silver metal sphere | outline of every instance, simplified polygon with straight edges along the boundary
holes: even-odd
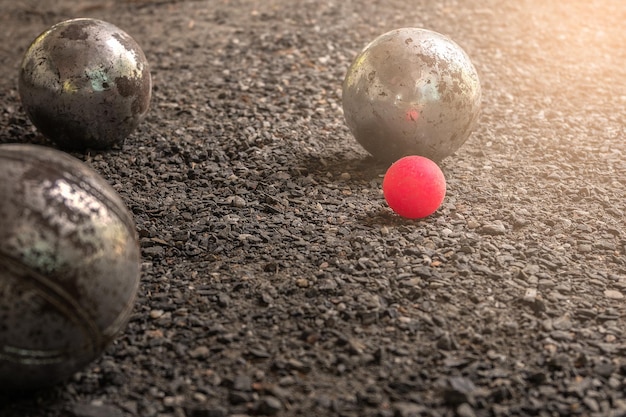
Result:
[[[105,149],[122,142],[137,126],[147,113],[151,97],[151,76],[145,55],[133,38],[112,24],[95,19],[81,18],[64,21],[54,25],[36,38],[25,53],[19,73],[19,91],[25,112],[42,134],[66,149]]]
[[[351,65],[344,80],[342,97],[344,116],[348,126],[358,142],[375,157],[390,163],[406,155],[420,155],[438,161],[452,154],[467,140],[475,125],[480,111],[481,87],[476,70],[466,53],[450,39],[436,32],[417,28],[402,28],[383,34],[364,48]]]
[[[52,384],[67,378],[96,358],[124,327],[133,307],[140,278],[140,253],[134,220],[121,199],[105,180],[78,160],[60,151],[39,145],[0,145],[0,284],[0,389],[30,389]]]

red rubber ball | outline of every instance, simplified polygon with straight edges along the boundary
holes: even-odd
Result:
[[[382,185],[384,197],[391,209],[399,215],[406,218],[415,219],[427,217],[436,211],[441,205],[444,199],[446,191],[446,181],[443,173],[436,163],[425,157],[414,155],[404,157],[398,160],[389,167],[384,177]]]

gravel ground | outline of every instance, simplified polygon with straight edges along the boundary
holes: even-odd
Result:
[[[1,417],[240,417],[256,415],[370,417],[458,416],[626,416],[626,230],[625,226],[626,4],[621,0],[552,1],[448,0],[444,1],[356,0],[72,1],[0,0],[0,142],[45,143],[23,114],[16,89],[19,60],[31,40],[47,27],[65,18],[87,16],[108,20],[129,32],[142,46],[152,66],[154,93],[150,115],[122,147],[107,152],[76,154],[114,185],[134,214],[141,239],[143,272],[138,302],[128,327],[97,361],[65,383],[37,393],[0,394]],[[343,121],[340,98],[342,78],[356,53],[378,34],[403,26],[421,26],[449,35],[469,53],[482,79],[484,101],[479,126],[463,148],[442,162],[449,192],[441,209],[426,220],[408,221],[395,216],[384,202],[380,186],[385,169],[356,144]]]

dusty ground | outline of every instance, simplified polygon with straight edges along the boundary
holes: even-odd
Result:
[[[101,358],[65,384],[37,393],[0,395],[0,415],[7,417],[236,417],[250,415],[376,417],[447,416],[626,416],[625,229],[626,5],[622,0],[553,2],[539,0],[355,1],[232,0],[214,1],[1,1],[0,6],[0,142],[45,142],[24,117],[15,85],[20,57],[32,39],[51,24],[70,17],[87,16],[108,20],[126,30],[141,44],[152,66],[154,93],[150,115],[119,150],[78,155],[114,185],[136,217],[143,251],[143,276],[136,310],[127,328]],[[483,81],[484,103],[479,126],[463,149],[442,162],[449,186],[444,206],[434,215],[422,221],[405,221],[389,212],[379,188],[386,167],[370,159],[349,134],[341,115],[341,81],[350,62],[365,44],[383,32],[402,26],[421,26],[445,33],[457,41],[473,59]]]

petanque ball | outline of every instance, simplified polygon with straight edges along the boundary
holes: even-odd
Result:
[[[479,114],[481,101],[481,87],[476,70],[469,57],[458,44],[442,34],[421,28],[402,28],[385,33],[374,40],[361,51],[350,66],[343,82],[342,103],[346,122],[358,143],[376,158],[391,163],[404,156],[419,155],[435,161],[439,161],[455,152],[467,139],[473,130]]]
[[[60,151],[41,146],[20,144],[0,144],[0,284],[0,389],[27,389],[43,387],[66,379],[98,357],[126,325],[134,305],[140,277],[140,253],[134,220],[119,196],[105,180],[81,161]]]
[[[87,18],[79,18],[64,21],[54,25],[37,37],[25,52],[19,73],[18,86],[23,108],[32,122],[42,134],[64,149],[106,149],[123,142],[146,115],[151,98],[152,81],[147,60],[142,50],[133,38],[113,24],[99,20]]]

